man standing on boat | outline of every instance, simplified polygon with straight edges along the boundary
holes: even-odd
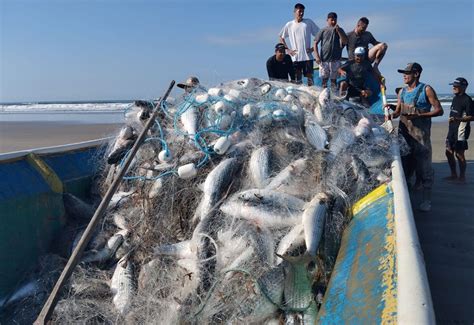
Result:
[[[310,19],[303,18],[305,7],[302,3],[297,3],[294,8],[294,20],[287,22],[279,34],[280,42],[284,44],[292,58],[295,69],[297,83],[302,83],[302,75],[306,76],[309,87],[314,84],[313,77],[313,61],[314,59],[312,55],[313,49],[311,46],[311,36],[315,36],[319,32],[319,27]],[[289,38],[289,47],[284,39]]]
[[[278,43],[275,47],[275,54],[268,59],[266,64],[268,76],[270,80],[279,80],[288,82],[288,80],[293,81],[295,80],[295,72],[292,60],[290,56],[286,52],[286,46],[282,43]]]
[[[362,16],[359,20],[354,30],[347,34],[348,39],[347,46],[347,50],[349,59],[354,59],[355,55],[354,52],[356,48],[361,47],[365,48],[366,52],[366,58],[372,63],[375,70],[379,73],[378,67],[387,50],[388,47],[386,43],[382,43],[376,40],[374,37],[367,29],[369,22],[368,18]],[[373,47],[369,49],[369,44],[373,44]]]
[[[322,79],[322,84],[323,88],[327,87],[328,78],[331,80],[331,86],[334,90],[336,87],[336,81],[338,74],[338,70],[341,64],[342,50],[347,43],[347,36],[344,31],[337,23],[337,14],[334,12],[330,12],[327,17],[327,27],[320,30],[316,36],[314,43],[314,51],[317,65],[319,63],[319,75]],[[321,43],[321,53],[318,53],[318,43]]]
[[[467,140],[468,140],[470,133],[470,121],[474,121],[474,110],[472,98],[465,93],[469,82],[464,78],[460,77],[455,79],[453,83],[449,83],[453,88],[453,92],[454,96],[450,110],[448,134],[446,140],[446,155],[451,171],[451,176],[447,177],[448,180],[457,180],[465,183],[466,161],[464,153],[468,148]],[[457,177],[455,156],[457,158],[459,165],[459,178]]]
[[[410,63],[403,69],[396,70],[403,75],[403,80],[406,85],[399,93],[397,104],[393,117],[400,117],[399,128],[399,132],[405,139],[410,149],[410,153],[402,158],[403,167],[406,179],[409,180],[415,171],[419,172],[423,190],[423,199],[419,207],[419,211],[428,212],[431,210],[431,190],[433,183],[434,172],[432,166],[431,127],[431,118],[443,115],[443,110],[441,105],[433,88],[419,81],[422,70],[421,64],[416,63]]]

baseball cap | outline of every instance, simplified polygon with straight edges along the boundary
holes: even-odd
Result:
[[[179,88],[183,88],[183,89],[187,88],[191,88],[196,86],[200,83],[198,78],[193,76],[190,76],[186,81],[182,83],[178,83],[177,85]]]
[[[357,47],[354,52],[355,55],[364,55],[366,52],[364,47]]]
[[[468,83],[466,79],[462,77],[459,77],[457,78],[451,83],[448,85],[460,86],[467,87],[468,85]]]
[[[275,49],[276,51],[279,50],[286,50],[286,46],[282,43],[279,43],[275,45]]]
[[[337,19],[337,14],[334,12],[330,12],[329,14],[328,12],[327,18],[330,18]]]
[[[406,67],[403,69],[398,69],[397,71],[400,73],[408,73],[419,72],[421,73],[423,69],[422,69],[421,65],[415,62],[411,63],[408,63]]]

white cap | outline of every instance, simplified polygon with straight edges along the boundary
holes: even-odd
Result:
[[[355,55],[364,55],[365,53],[366,52],[364,47],[357,47],[354,52]]]

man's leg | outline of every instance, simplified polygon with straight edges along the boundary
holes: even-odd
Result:
[[[331,89],[335,92],[337,88],[337,86],[336,82],[338,74],[338,70],[340,67],[340,61],[331,61],[333,62],[329,62],[330,70],[329,76],[331,81]]]
[[[387,50],[388,46],[386,43],[380,43],[369,49],[368,57],[370,61],[374,63],[374,68],[378,69],[378,66],[383,58]]]
[[[313,66],[313,61],[311,60],[309,60],[304,62],[304,71],[303,71],[307,79],[308,86],[312,86],[314,85],[313,74],[314,67]]]
[[[461,182],[465,182],[466,163],[465,155],[464,154],[464,150],[456,150],[455,153],[456,157],[458,160],[460,172],[458,181],[459,180]]]
[[[295,62],[293,63],[295,71],[295,76],[296,82],[297,84],[301,84],[302,82],[303,68],[301,62]]]
[[[451,171],[451,175],[444,179],[451,180],[457,179],[457,175],[455,158],[452,149],[448,148],[447,147],[445,152],[448,162]]]
[[[417,170],[419,170],[422,182],[423,190],[422,196],[422,201],[419,207],[419,211],[427,212],[431,211],[431,191],[434,179],[434,171],[432,165],[432,156],[431,145],[424,147],[422,151],[417,155]]]
[[[446,140],[446,147],[445,154],[447,158],[451,173],[452,174],[444,179],[448,180],[453,180],[457,179],[456,163],[454,153],[454,145],[450,139],[448,133],[448,137]]]

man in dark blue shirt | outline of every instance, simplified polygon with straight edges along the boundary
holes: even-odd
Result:
[[[448,134],[446,140],[446,155],[451,171],[451,176],[447,177],[448,180],[456,180],[465,183],[466,161],[464,153],[468,148],[467,140],[468,140],[470,133],[470,121],[474,121],[474,109],[472,100],[470,96],[466,94],[468,83],[465,78],[459,77],[452,84],[454,97],[453,98],[450,110]],[[459,179],[457,176],[455,156],[457,158],[459,165]]]
[[[290,55],[286,54],[286,46],[282,43],[278,43],[275,47],[275,54],[268,59],[266,64],[267,68],[268,75],[270,80],[291,81],[295,81],[295,71],[292,60]]]

